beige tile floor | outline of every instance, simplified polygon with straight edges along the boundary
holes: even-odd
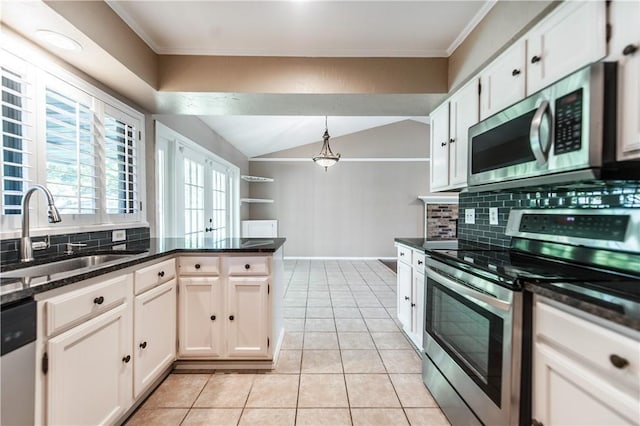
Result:
[[[267,372],[196,374],[171,374],[128,421],[127,425],[331,425],[425,425],[434,426],[450,425],[421,381],[421,358],[401,331],[395,319],[396,275],[378,261],[291,261],[285,261],[286,290],[284,299],[285,337],[276,370]]]

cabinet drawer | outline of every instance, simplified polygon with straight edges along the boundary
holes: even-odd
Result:
[[[269,275],[269,257],[228,257],[228,271],[229,275]]]
[[[397,260],[411,265],[412,263],[412,251],[410,248],[403,246],[397,246]]]
[[[640,373],[640,342],[624,335],[611,330],[600,325],[541,302],[537,302],[535,313],[536,337],[538,341],[542,340],[571,353],[596,367],[609,378],[626,381],[636,389],[640,388],[637,378]]]
[[[213,256],[187,256],[179,258],[179,267],[181,275],[220,275],[220,261],[219,257]]]
[[[414,251],[412,257],[412,263],[414,270],[422,274],[424,274],[425,261],[425,256],[424,252],[420,251]]]
[[[134,273],[134,286],[136,295],[160,284],[169,281],[175,277],[175,263],[174,259],[170,259],[142,268]]]
[[[115,306],[123,303],[131,289],[132,274],[127,274],[88,287],[55,297],[45,302],[46,316],[46,326],[47,336],[51,336],[75,322],[82,320],[86,320]]]

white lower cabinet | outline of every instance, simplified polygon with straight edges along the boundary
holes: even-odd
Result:
[[[134,397],[138,397],[146,389],[169,367],[176,357],[176,280],[172,280],[135,297],[134,316]]]
[[[228,292],[227,301],[228,324],[227,333],[227,354],[231,357],[264,357],[268,355],[270,322],[269,317],[269,305],[268,301],[269,291],[269,277],[229,277],[227,287]]]
[[[640,333],[619,326],[589,314],[572,310],[536,296],[535,310],[533,370],[533,424],[541,423],[546,426],[561,425],[640,425]]]
[[[424,251],[413,250],[402,245],[398,245],[397,280],[397,315],[399,320],[406,335],[410,338],[417,348],[422,349],[423,342],[424,306]]]
[[[126,302],[70,330],[50,339],[47,344],[48,365],[46,423],[50,425],[91,425],[114,424],[132,403],[132,378],[133,370],[131,336],[131,304]]]
[[[223,300],[221,282],[219,277],[181,277],[179,285],[179,336],[180,356],[188,356],[219,357],[223,352],[222,342],[224,317]]]

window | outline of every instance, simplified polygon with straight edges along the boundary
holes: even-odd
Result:
[[[32,101],[31,97],[32,87],[26,79],[27,73],[25,65],[12,56],[8,55],[2,58],[7,61],[1,68],[2,80],[2,155],[0,159],[0,169],[2,197],[0,199],[1,212],[3,216],[8,215],[21,215],[22,194],[29,182],[29,171],[28,167],[32,140]],[[3,226],[7,225],[3,219]]]
[[[205,213],[204,188],[204,164],[192,159],[184,157],[184,178],[184,235],[188,245],[194,245],[203,241],[205,233],[204,218]]]
[[[107,225],[113,223],[132,223],[138,225],[143,218],[141,201],[143,193],[144,160],[137,155],[143,148],[142,132],[144,118],[141,114],[78,78],[54,67],[42,69],[6,51],[2,51],[2,155],[0,159],[0,221],[3,237],[16,236],[20,225],[21,203],[24,191],[33,184],[46,185],[53,195],[56,205],[64,220],[50,229],[54,232],[69,232],[70,227],[77,231],[79,225]],[[46,215],[31,215],[31,220],[35,227],[48,228]],[[35,211],[45,202],[41,197],[33,197],[32,201]]]

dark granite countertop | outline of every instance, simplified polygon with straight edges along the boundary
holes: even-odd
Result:
[[[207,238],[202,244],[190,243],[180,238],[146,240],[127,245],[126,250],[106,251],[81,251],[73,255],[44,259],[38,259],[27,264],[14,264],[2,265],[2,272],[0,276],[0,306],[31,297],[39,293],[112,272],[163,257],[178,253],[272,253],[278,250],[285,242],[286,238],[234,238],[215,241]],[[97,254],[114,254],[131,254],[119,260],[107,262],[102,265],[91,266],[50,276],[28,276],[28,267],[72,258]],[[3,273],[11,270],[12,278],[1,277]],[[21,269],[25,271],[24,275],[20,275]]]
[[[542,283],[524,282],[525,291],[540,295],[596,316],[633,329],[640,331],[640,303],[624,295],[602,289],[585,288],[564,283]],[[640,287],[640,282],[635,283]]]
[[[458,240],[429,240],[422,237],[396,237],[393,241],[397,244],[401,244],[409,247],[413,249],[420,250],[426,252],[431,249],[453,249],[457,248]]]

